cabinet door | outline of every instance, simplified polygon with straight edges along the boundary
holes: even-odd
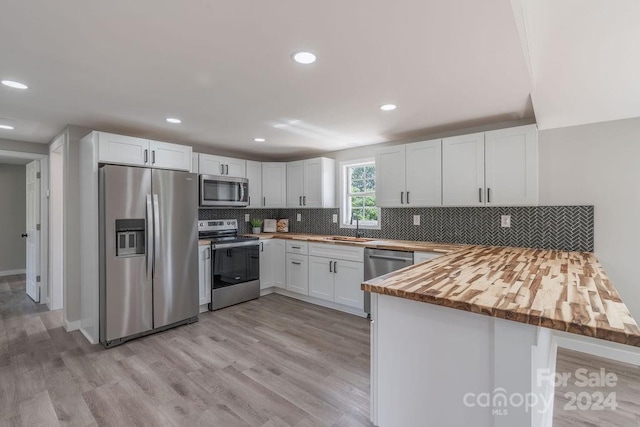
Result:
[[[284,289],[286,286],[286,272],[285,241],[278,239],[272,239],[270,243],[270,251],[273,276],[273,286]]]
[[[191,169],[190,170],[191,173],[199,174],[199,153],[192,153]]]
[[[309,257],[309,296],[310,296],[334,302],[334,281],[333,266],[334,260],[328,258],[314,257]]]
[[[293,292],[299,293],[307,296],[309,292],[308,281],[308,256],[304,255],[290,254],[286,254],[286,289]]]
[[[442,172],[443,204],[447,206],[483,206],[485,202],[484,189],[484,133],[475,133],[477,134],[466,135],[442,139]]]
[[[260,289],[265,289],[270,288],[274,286],[273,281],[273,260],[271,248],[271,240],[268,239],[260,241]]]
[[[335,302],[341,304],[356,308],[360,310],[364,310],[364,293],[361,289],[361,285],[364,280],[364,263],[337,260],[334,264],[335,290]]]
[[[188,146],[157,141],[149,141],[149,146],[151,158],[151,166],[155,168],[177,170],[190,171],[192,158],[192,148]]]
[[[515,205],[538,205],[538,146],[536,125],[530,125],[513,128],[498,130],[485,133],[485,156],[486,204],[494,206]]]
[[[246,161],[241,159],[231,158],[224,158],[225,175],[233,177],[237,177],[246,178]]]
[[[280,163],[266,162],[262,164],[262,206],[274,208],[282,208],[286,207],[287,166],[287,163]]]
[[[288,162],[287,165],[287,207],[302,207],[302,197],[304,194],[304,161]]]
[[[305,160],[303,169],[304,173],[304,177],[303,181],[304,185],[303,198],[303,206],[308,207],[323,207],[323,195],[324,191],[323,184],[323,176],[324,172],[323,167],[323,162],[321,158]]]
[[[248,207],[253,208],[257,208],[262,206],[262,165],[260,162],[246,161],[246,176],[249,181],[249,203]]]
[[[405,145],[399,145],[378,150],[376,154],[376,204],[380,207],[388,207],[407,206],[403,203],[406,201],[405,194]]]
[[[108,163],[139,166],[150,165],[149,140],[121,135],[99,132],[98,137],[99,151],[98,155],[100,163]]]
[[[209,245],[202,245],[198,247],[199,259],[199,305],[207,304],[211,302],[211,249]]]
[[[223,175],[224,173],[223,166],[224,162],[224,158],[220,156],[209,155],[200,153],[199,158],[199,173],[207,175]]]
[[[443,255],[442,253],[430,252],[414,252],[414,260],[413,265],[417,264],[430,260],[437,258]]]
[[[427,141],[414,143],[405,145],[406,155],[406,190],[405,201],[408,206],[415,207],[442,206],[442,140]]]

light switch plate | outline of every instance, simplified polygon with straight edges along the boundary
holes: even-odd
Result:
[[[250,220],[250,214],[245,214],[245,222],[249,222]]]
[[[509,215],[502,215],[501,218],[501,227],[503,227],[507,228],[511,227],[511,216]]]
[[[298,222],[301,221],[301,213],[297,213],[297,220]]]
[[[337,223],[338,221],[338,216],[337,214],[333,214],[332,217],[332,221],[333,223]]]
[[[414,215],[413,218],[413,225],[418,226],[420,225],[421,217],[420,215]]]

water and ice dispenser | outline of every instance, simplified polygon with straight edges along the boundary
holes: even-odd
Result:
[[[121,257],[127,256],[144,255],[145,253],[145,219],[115,219],[116,227],[116,256]]]

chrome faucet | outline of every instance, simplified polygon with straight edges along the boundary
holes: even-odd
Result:
[[[354,213],[356,212],[352,213],[350,224],[353,225],[353,220],[355,215],[356,217],[356,238],[360,238],[361,236],[361,234],[359,228],[359,217]]]

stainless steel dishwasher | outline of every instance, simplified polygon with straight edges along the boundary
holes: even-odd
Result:
[[[373,249],[366,248],[364,252],[364,280],[366,281],[403,268],[413,264],[413,252]],[[371,297],[370,292],[365,292],[364,297],[364,311],[369,314],[371,313]]]

